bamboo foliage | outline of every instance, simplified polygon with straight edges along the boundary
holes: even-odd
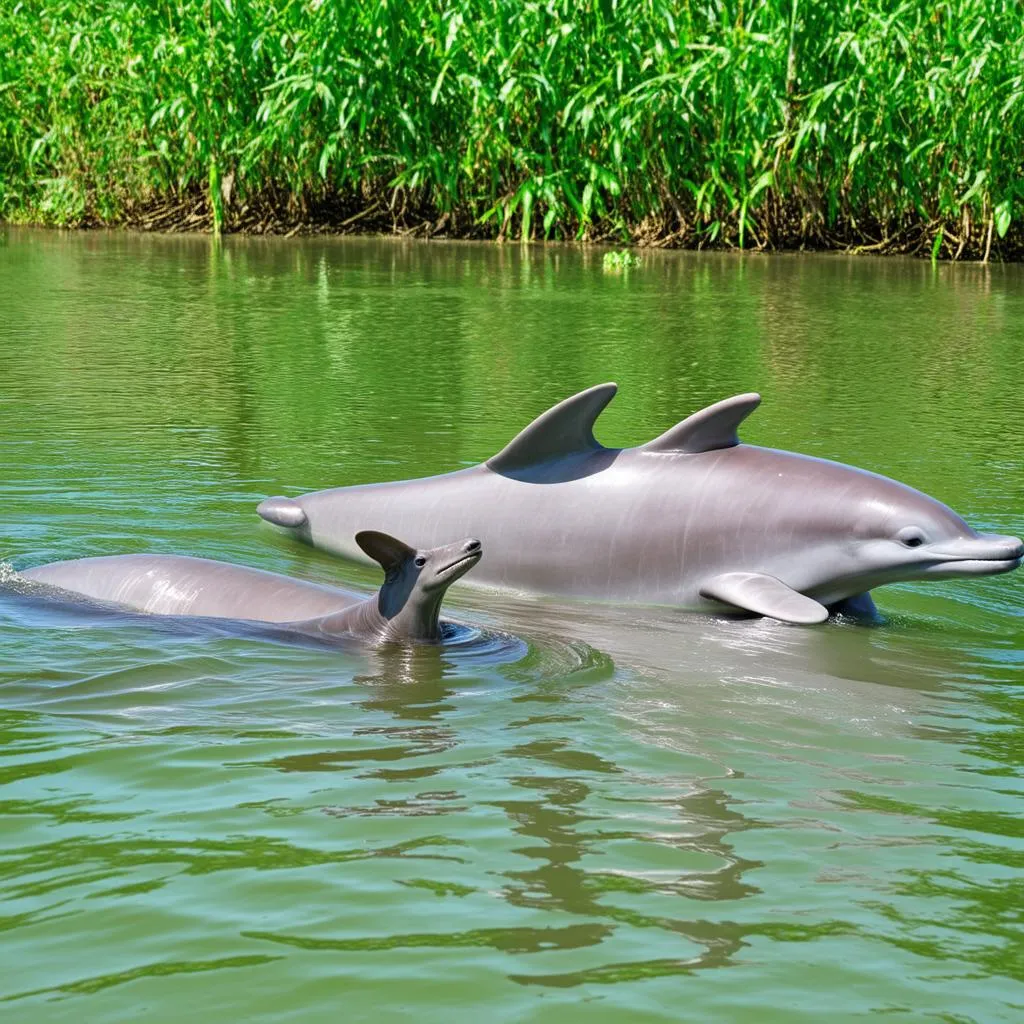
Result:
[[[818,0],[316,0],[23,0],[0,9],[0,216],[62,224],[115,222],[168,197],[203,196],[212,228],[237,221],[240,208],[257,201],[285,208],[297,222],[323,197],[340,196],[353,208],[408,203],[464,233],[527,238],[605,237],[684,244],[754,247],[830,244],[919,249],[950,256],[1016,249],[1024,194],[1024,24],[1018,0]]]

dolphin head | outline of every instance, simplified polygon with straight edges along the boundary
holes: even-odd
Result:
[[[1024,545],[1018,537],[979,533],[950,508],[933,498],[902,484],[875,476],[872,484],[856,504],[856,520],[852,534],[852,551],[865,577],[879,574],[882,583],[896,580],[939,579],[1004,573],[1020,567]]]
[[[1022,565],[1024,544],[1018,537],[979,533],[943,503],[911,487],[885,477],[842,464],[784,452],[750,448],[750,454],[765,459],[764,471],[776,485],[755,510],[759,531],[766,522],[774,522],[773,536],[787,538],[776,550],[766,550],[759,569],[827,606],[890,582],[988,575],[1008,572]]]
[[[435,548],[418,550],[389,535],[375,531],[362,531],[355,536],[356,543],[366,554],[380,563],[385,572],[385,580],[377,597],[377,608],[386,623],[386,635],[392,639],[439,640],[439,610],[447,588],[477,564],[483,554],[480,540],[470,538]]]
[[[451,544],[415,552],[412,562],[412,570],[417,574],[413,593],[420,591],[425,595],[436,595],[438,602],[449,586],[464,575],[479,562],[482,555],[481,541],[473,538],[468,538]]]

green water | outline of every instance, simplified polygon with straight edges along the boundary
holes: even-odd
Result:
[[[236,631],[92,614],[0,589],[0,928],[3,932],[0,1021],[489,1021],[843,1021],[883,1014],[906,1021],[1019,1021],[1024,1013],[1024,572],[1012,576],[890,587],[876,594],[886,625],[804,628],[501,597],[455,587],[446,607],[478,628],[449,648],[362,654],[292,646]],[[20,568],[59,558],[148,550],[217,557],[321,580],[372,587],[374,575],[294,545],[257,521],[253,507],[264,495],[444,471],[488,457],[543,408],[582,387],[613,378],[622,390],[599,422],[598,438],[618,446],[648,439],[699,406],[740,390],[761,390],[766,402],[744,427],[745,439],[836,458],[895,476],[950,503],[980,529],[1024,533],[1020,380],[1024,366],[1024,273],[1019,269],[838,258],[653,254],[628,274],[603,273],[600,252],[384,241],[259,241],[32,233],[9,230],[0,241],[0,558]]]

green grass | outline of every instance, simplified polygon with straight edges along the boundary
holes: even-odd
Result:
[[[1018,255],[1024,247],[1024,18],[1018,0],[762,0],[552,0],[548,3],[484,0],[343,2],[339,0],[8,0],[0,10],[0,217],[56,224],[139,222],[154,226],[237,227],[331,221],[507,238],[583,238],[749,248],[846,245],[948,256]]]

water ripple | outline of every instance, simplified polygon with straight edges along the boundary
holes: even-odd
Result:
[[[593,254],[562,248],[339,240],[283,241],[9,231],[0,249],[3,505],[0,545],[0,874],[4,1023],[180,1017],[194,1006],[232,1020],[407,1020],[489,1015],[498,1021],[759,1020],[773,1014],[803,1024],[890,1013],[921,1021],[1016,1021],[1024,1001],[1021,966],[1024,575],[883,588],[876,596],[886,624],[801,630],[770,622],[727,622],[660,609],[562,602],[452,588],[444,644],[346,649],[235,624],[149,618],[22,594],[12,569],[53,560],[143,550],[215,557],[370,593],[380,574],[341,563],[260,527],[252,509],[267,494],[447,471],[493,455],[523,426],[523,415],[600,380],[618,379],[623,391],[597,424],[602,441],[642,442],[706,403],[755,387],[766,395],[744,438],[860,464],[937,494],[982,529],[1022,533],[1019,409],[1024,288],[1020,267],[932,268],[917,262],[650,253],[629,278],[608,279]],[[893,373],[893,338],[913,373]]]

